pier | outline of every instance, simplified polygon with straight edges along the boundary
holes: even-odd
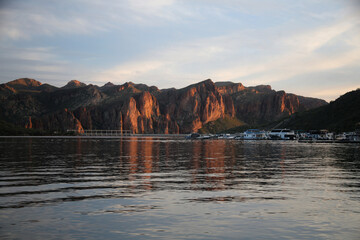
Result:
[[[83,132],[79,132],[76,130],[67,130],[67,132],[75,133],[75,134],[83,136],[129,136],[131,135],[131,131],[129,130],[84,130]]]

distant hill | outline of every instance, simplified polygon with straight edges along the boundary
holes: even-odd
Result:
[[[48,84],[43,84],[40,82],[34,79],[26,78],[21,78],[9,82],[5,84],[1,84],[0,87],[0,94],[5,94],[5,92],[11,93],[15,93],[28,92],[26,93],[34,92],[38,92],[45,91],[49,92],[54,91],[58,88]]]
[[[18,79],[8,82],[7,85],[17,90],[25,89],[29,90],[31,89],[35,89],[40,86],[42,85],[42,83],[36,80],[28,78],[22,78]]]
[[[209,79],[191,85],[181,89],[159,89],[155,86],[150,86],[129,82],[119,85],[108,83],[101,87],[94,85],[88,85],[75,80],[70,81],[63,87],[59,88],[39,82],[33,79],[23,78],[0,85],[0,120],[10,123],[15,126],[48,131],[64,132],[68,129],[74,129],[80,131],[84,129],[114,129],[129,130],[134,133],[187,133],[199,131],[206,132],[217,132],[238,126],[266,124],[292,115],[300,111],[306,110],[328,104],[323,100],[298,96],[281,91],[276,91],[267,85],[263,85],[252,87],[245,87],[241,83],[223,82],[214,83]]]
[[[70,88],[75,88],[84,87],[87,85],[84,83],[80,82],[76,80],[72,80],[68,82],[67,85],[66,85],[63,87],[61,87],[67,89]]]
[[[312,129],[327,129],[332,131],[336,131],[340,132],[345,131],[352,131],[356,129],[360,129],[360,89],[349,92],[343,95],[334,101],[327,105],[314,109],[304,112],[300,112],[293,115],[282,124],[281,127],[285,127],[293,129],[311,130]]]

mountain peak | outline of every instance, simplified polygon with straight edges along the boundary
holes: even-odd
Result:
[[[86,84],[81,82],[77,80],[72,80],[68,82],[67,85],[66,85],[62,88],[74,88],[85,87],[86,85]]]
[[[15,80],[14,80],[7,83],[9,86],[15,87],[17,86],[28,87],[37,87],[41,85],[42,85],[42,83],[34,79],[26,78],[20,78]]]
[[[110,87],[114,86],[114,84],[110,82],[107,82],[107,83],[102,86],[105,87]]]
[[[214,85],[214,83],[211,79],[207,79],[199,83],[201,84],[201,83],[205,84],[209,84]]]
[[[194,88],[192,87],[203,86],[215,86],[212,80],[211,79],[207,79],[200,82],[196,83],[195,83],[184,88],[182,89]]]

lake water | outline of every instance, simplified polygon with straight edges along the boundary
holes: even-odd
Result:
[[[311,144],[288,141],[251,141],[219,140],[193,141],[180,139],[146,138],[99,139],[83,138],[0,138],[0,239],[192,239],[360,239],[360,144]]]

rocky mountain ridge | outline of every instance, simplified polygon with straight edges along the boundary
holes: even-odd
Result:
[[[101,87],[72,80],[66,86],[59,88],[39,82],[33,79],[23,78],[0,85],[0,119],[23,127],[56,131],[65,131],[69,129],[75,129],[80,132],[86,129],[108,129],[129,130],[134,133],[187,133],[197,131],[205,125],[219,119],[230,118],[236,118],[247,124],[259,124],[274,121],[297,112],[328,104],[323,100],[303,97],[292,94],[288,94],[283,91],[276,91],[265,85],[253,87],[245,87],[241,83],[223,82],[214,83],[209,79],[181,89],[159,89],[154,86],[129,82],[119,85],[108,83]]]

